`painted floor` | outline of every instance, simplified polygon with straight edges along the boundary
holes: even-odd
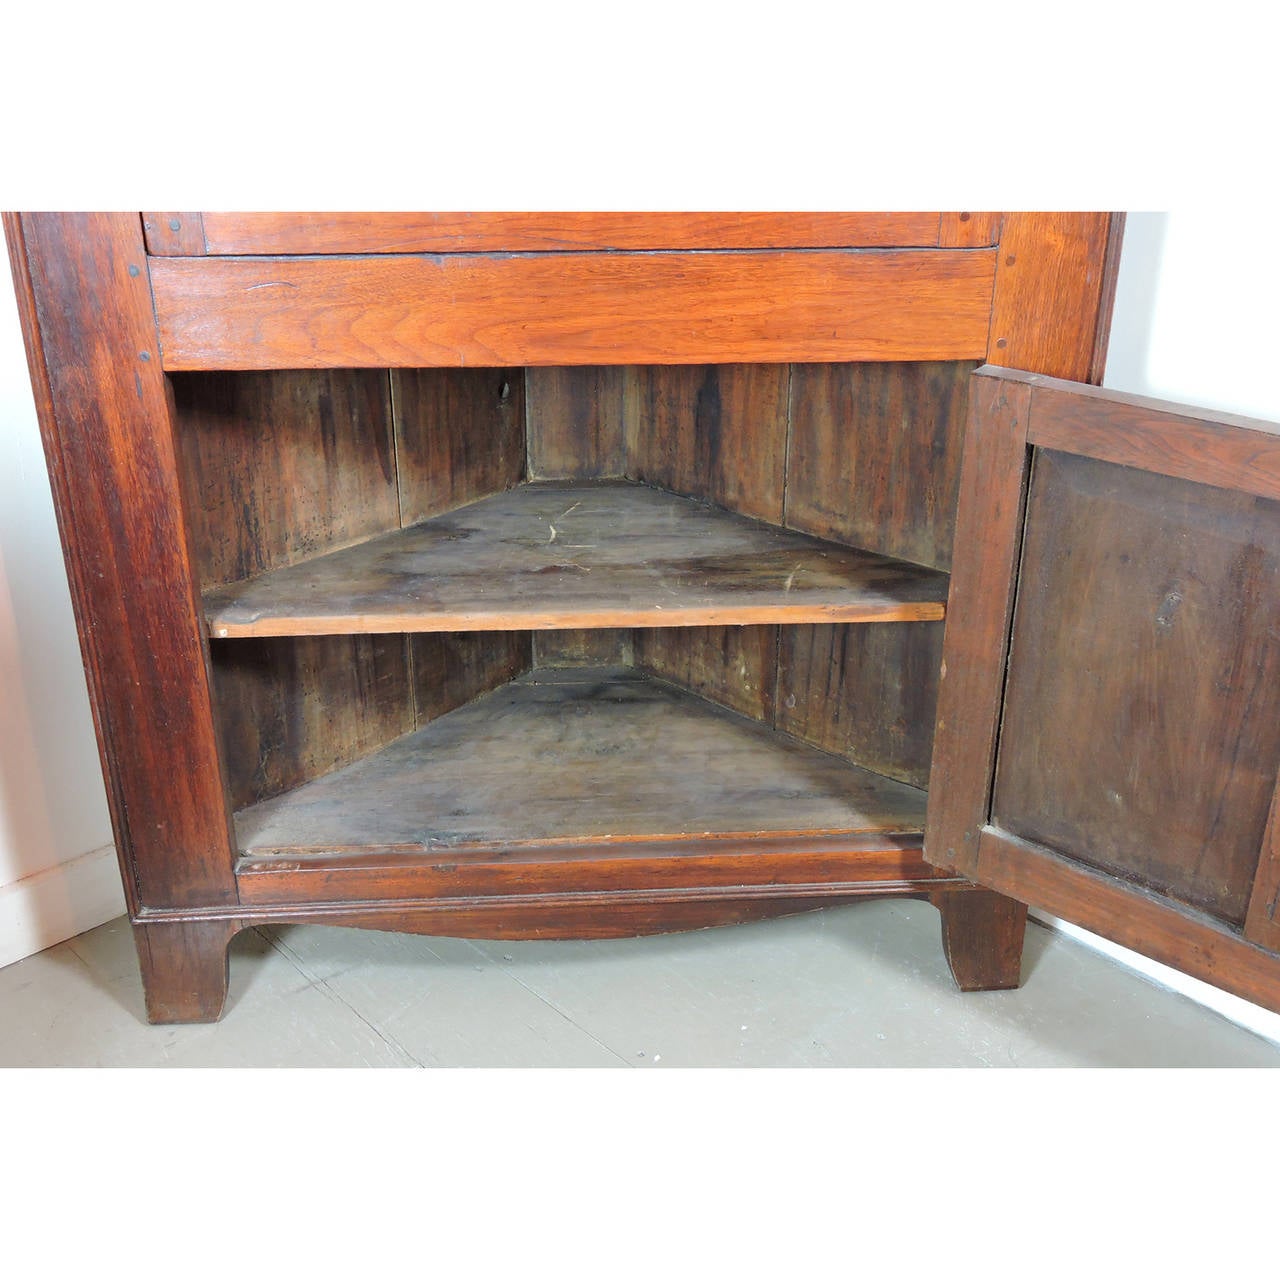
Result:
[[[1030,923],[1020,991],[963,995],[954,989],[942,955],[938,916],[927,903],[881,900],[772,921],[678,935],[594,942],[476,942],[308,926],[273,927],[244,932],[232,943],[230,995],[222,1022],[212,1026],[147,1026],[131,931],[121,918],[0,971],[0,1065],[30,1067],[971,1067],[1280,1067],[1280,1047],[1058,933]]]

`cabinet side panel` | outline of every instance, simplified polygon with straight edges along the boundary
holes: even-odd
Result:
[[[472,368],[452,369],[395,370],[391,375],[402,524],[410,525],[515,486],[523,477],[525,448],[525,380],[521,369]]]
[[[616,366],[529,368],[526,373],[528,475],[532,479],[569,479],[621,477],[626,474],[624,419],[625,368]]]
[[[793,365],[791,391],[791,439],[787,463],[786,524],[793,528],[944,570],[951,568],[955,516],[972,362],[941,362]]]
[[[714,702],[772,726],[775,716],[775,679],[779,627],[768,625],[758,626],[690,628],[638,628],[633,632],[636,665]]]
[[[777,523],[782,521],[789,367],[777,363],[686,366],[640,366],[627,369],[626,400],[627,474],[635,479],[710,502],[745,515]]]
[[[284,792],[365,755],[415,728],[407,637],[387,635],[238,639],[211,643],[219,733],[232,805],[236,810]]]
[[[209,678],[192,556],[184,524],[171,406],[159,360],[140,220],[136,214],[39,214],[7,219],[37,404],[111,802],[112,818],[131,908],[221,906],[236,901],[228,816],[211,709]]]
[[[533,659],[531,633],[522,632],[470,632],[421,634],[409,637],[412,658],[416,723],[420,726],[513,679],[531,668]]]
[[[174,375],[173,379],[180,457],[194,548],[203,588],[233,582],[318,555],[398,527],[399,518],[387,375],[379,371],[326,370],[310,371]]]
[[[778,664],[777,727],[876,772],[922,788],[928,786],[942,650],[943,622],[782,627]]]
[[[991,821],[1005,830],[1238,925],[1244,921],[1280,763],[1280,726],[1270,696],[1280,684],[1280,502],[1046,450],[1037,450],[1029,503]]]

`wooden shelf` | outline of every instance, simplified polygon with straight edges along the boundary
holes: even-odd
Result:
[[[530,483],[419,524],[325,556],[205,593],[208,630],[214,638],[425,631],[684,626],[934,620],[944,617],[948,578],[943,573],[748,519],[688,498],[624,481]]]
[[[693,695],[663,680],[631,668],[536,669],[409,734],[359,762],[240,812],[235,819],[240,851],[247,859],[322,860],[354,854],[434,854],[448,864],[497,850],[514,859],[522,850],[600,853],[609,845],[622,857],[627,851],[732,849],[734,839],[808,851],[921,848],[926,792],[870,772]]]

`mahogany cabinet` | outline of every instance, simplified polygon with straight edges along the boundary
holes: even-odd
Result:
[[[1192,420],[1185,441],[1155,409],[1054,381],[1097,382],[1105,350],[1121,223],[1111,214],[140,214],[11,214],[5,221],[149,1014],[154,1021],[213,1020],[223,1008],[229,938],[253,924],[295,921],[482,937],[600,937],[699,928],[896,893],[934,902],[953,975],[964,990],[1017,986],[1028,900],[1278,1007],[1272,955],[1280,871],[1268,816],[1276,778],[1273,475],[1265,428]]]

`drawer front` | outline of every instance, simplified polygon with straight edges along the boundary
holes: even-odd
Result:
[[[166,370],[349,367],[388,367],[981,359],[987,348],[996,254],[989,249],[491,255],[407,255],[312,258],[151,258],[150,271]]]

